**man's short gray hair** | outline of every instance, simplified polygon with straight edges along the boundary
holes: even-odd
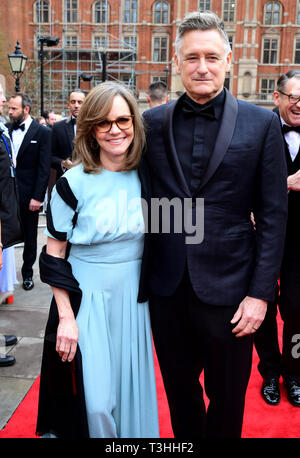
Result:
[[[231,48],[228,37],[224,27],[224,22],[214,13],[210,11],[202,12],[197,11],[187,15],[183,20],[178,29],[177,34],[175,41],[175,51],[178,58],[179,58],[179,55],[183,36],[188,32],[193,31],[200,31],[217,30],[220,34],[224,42],[225,56],[226,58],[231,51]]]

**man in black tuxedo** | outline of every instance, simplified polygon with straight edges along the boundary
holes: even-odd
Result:
[[[58,179],[71,164],[71,159],[74,146],[74,138],[76,134],[76,120],[85,97],[85,93],[80,89],[75,89],[69,96],[68,106],[70,114],[67,118],[54,124],[52,128],[52,154],[51,167],[56,170],[56,179]]]
[[[285,146],[285,154],[288,172],[287,186],[289,191],[288,198],[288,216],[284,252],[280,273],[280,296],[278,293],[274,302],[269,303],[265,319],[259,331],[255,337],[255,344],[260,360],[258,368],[264,380],[262,387],[262,395],[267,404],[276,405],[280,402],[280,394],[279,379],[282,374],[287,393],[287,397],[292,405],[300,407],[300,351],[299,347],[300,335],[300,265],[299,261],[300,255],[300,225],[299,221],[300,197],[300,70],[291,70],[279,78],[274,96],[275,110],[281,122]],[[277,319],[277,304],[284,323],[283,330],[282,353],[281,355],[278,342]]]
[[[168,399],[173,430],[175,437],[241,437],[245,395],[252,364],[253,335],[263,321],[268,301],[273,299],[282,256],[287,210],[286,167],[278,117],[270,111],[236,99],[224,88],[225,74],[230,70],[231,50],[223,23],[215,14],[195,12],[185,18],[179,27],[176,42],[175,66],[187,91],[178,100],[144,112],[147,136],[146,158],[151,178],[151,203],[161,201],[163,209],[156,230],[152,228],[154,212],[150,212],[150,228],[145,240],[145,254],[148,253],[144,289],[148,288],[153,337]],[[205,378],[205,390],[210,402],[206,413],[199,376],[203,369]],[[251,211],[256,215],[256,231],[250,219]],[[166,201],[173,204],[173,212],[166,212]],[[200,236],[202,224],[204,239]],[[181,221],[183,230],[179,231]]]
[[[11,123],[8,125],[10,137],[13,145],[16,158],[16,177],[19,190],[20,204],[20,211],[24,234],[23,264],[21,269],[23,280],[23,287],[26,291],[30,290],[34,287],[33,276],[33,265],[36,259],[37,251],[37,233],[39,212],[45,196],[50,171],[51,149],[51,133],[50,129],[36,122],[30,115],[31,107],[31,99],[27,94],[21,93],[16,93],[9,101],[9,115]]]
[[[156,81],[152,83],[151,83],[148,89],[147,97],[147,101],[149,105],[150,109],[160,105],[168,102],[168,92],[166,84],[162,81]]]

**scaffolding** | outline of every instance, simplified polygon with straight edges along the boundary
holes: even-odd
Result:
[[[65,20],[61,24],[54,20],[54,13],[51,0],[49,0],[49,21],[46,25],[39,19],[36,29],[33,47],[35,56],[33,65],[34,79],[40,85],[40,63],[39,36],[59,36],[60,40],[58,46],[52,47],[45,46],[43,62],[44,86],[43,96],[45,109],[53,109],[57,112],[65,115],[69,93],[76,87],[80,86],[80,75],[85,74],[91,76],[91,86],[94,86],[104,80],[114,80],[121,81],[136,93],[136,76],[135,68],[137,55],[136,44],[136,28],[134,23],[130,25],[130,33],[124,34],[124,27],[128,28],[128,24],[123,24],[124,0],[120,1],[118,34],[114,35],[108,32],[108,23],[107,19],[102,24],[82,23],[79,10],[76,24]],[[41,95],[35,88],[35,99],[39,104]],[[90,37],[87,41],[81,38],[86,35]],[[106,0],[106,13],[108,10],[108,4]]]

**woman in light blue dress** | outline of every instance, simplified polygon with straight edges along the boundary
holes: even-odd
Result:
[[[89,437],[98,438],[145,438],[159,437],[157,405],[151,331],[147,302],[138,302],[139,282],[144,239],[144,224],[141,201],[141,185],[137,170],[144,142],[143,126],[134,97],[125,87],[108,81],[90,91],[83,104],[77,120],[77,133],[73,158],[74,166],[64,174],[53,190],[48,217],[46,254],[56,258],[65,258],[68,241],[71,245],[68,260],[83,295],[76,318],[72,309],[68,292],[62,288],[52,287],[57,307],[59,319],[56,340],[56,350],[62,360],[72,364],[78,345],[81,353],[84,395]],[[59,430],[50,424],[49,431],[60,437]],[[46,432],[42,419],[37,429]],[[41,419],[45,412],[39,412]]]

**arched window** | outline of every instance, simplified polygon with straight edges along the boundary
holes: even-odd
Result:
[[[93,6],[93,13],[94,23],[107,23],[108,21],[109,8],[109,4],[107,0],[99,0],[101,1],[96,1]]]
[[[223,0],[223,18],[225,22],[234,22],[235,18],[236,1],[234,0]]]
[[[267,25],[279,25],[281,21],[281,5],[279,2],[271,1],[272,2],[268,2],[265,6],[264,17],[264,24]]]
[[[137,22],[138,8],[138,0],[125,0],[124,5],[124,22],[127,23],[135,23]]]
[[[167,24],[169,21],[169,3],[166,1],[158,1],[154,3],[153,12],[154,13],[153,22],[157,24]]]
[[[199,9],[200,11],[211,10],[211,2],[212,4],[211,0],[199,0]]]
[[[64,2],[65,22],[70,23],[74,23],[78,21],[78,0],[65,0]]]
[[[35,12],[34,16],[35,18],[35,22],[40,23],[48,23],[49,21],[49,5],[47,0],[37,0],[35,3]]]

